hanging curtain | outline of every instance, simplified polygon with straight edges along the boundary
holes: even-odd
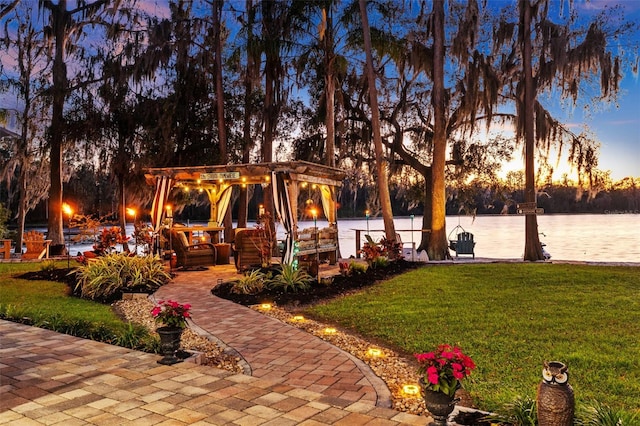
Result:
[[[173,179],[166,176],[156,177],[156,188],[151,211],[151,220],[154,233],[158,232],[161,226],[164,209],[169,193],[173,184]]]
[[[223,226],[224,218],[229,207],[232,193],[232,185],[227,185],[226,187],[222,188],[218,199],[216,203],[217,205],[217,216],[216,218],[218,226]]]
[[[295,242],[293,236],[293,228],[294,220],[285,179],[284,172],[272,172],[271,178],[275,210],[280,222],[284,229],[286,237],[284,245],[283,264],[291,264],[294,260],[294,248]]]
[[[321,195],[323,210],[325,216],[330,225],[336,223],[336,214],[335,203],[333,197],[333,191],[331,186],[325,185],[320,186],[321,191]]]

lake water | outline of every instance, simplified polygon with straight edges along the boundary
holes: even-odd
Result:
[[[582,215],[538,215],[538,226],[541,241],[546,244],[546,249],[551,255],[553,260],[591,261],[596,262],[640,262],[640,214],[586,214]],[[521,259],[524,253],[525,217],[518,215],[492,215],[473,218],[469,216],[447,216],[447,228],[448,234],[458,225],[474,235],[476,257],[503,259]],[[349,229],[367,229],[366,220],[340,220],[339,225],[342,257],[347,257],[355,253],[354,232]],[[410,243],[413,228],[414,241],[419,245],[422,222],[422,217],[415,217],[412,224],[411,218],[395,218],[394,223],[397,230],[410,230],[398,232],[404,243]],[[369,220],[369,229],[383,230],[382,218]],[[380,238],[385,233],[371,231],[374,240]],[[456,232],[450,238],[455,238]]]
[[[541,234],[540,238],[553,260],[601,262],[640,262],[640,214],[585,214],[581,215],[538,215],[538,227]],[[474,235],[476,257],[499,259],[521,259],[524,251],[525,217],[518,215],[497,215],[472,217],[468,216],[447,216],[447,229],[449,234],[458,224]],[[367,229],[367,219],[340,219],[338,224],[341,255],[345,258],[356,255],[355,229],[362,229],[362,242]],[[407,217],[394,218],[395,226],[407,248],[413,240],[418,246],[421,238],[422,217],[417,216],[412,220]],[[383,236],[383,220],[379,218],[370,218],[368,222],[370,233],[376,241]],[[73,255],[80,251],[89,250],[91,245],[73,244],[70,249]],[[300,229],[314,226],[313,221],[302,221],[298,224]],[[318,220],[317,227],[324,227],[328,223]],[[282,228],[278,226],[278,236],[283,239]],[[130,236],[134,228],[130,224],[127,229]]]

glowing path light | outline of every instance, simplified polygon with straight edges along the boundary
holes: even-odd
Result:
[[[375,358],[382,356],[382,350],[381,350],[377,348],[369,348],[367,352],[368,356]]]
[[[414,384],[406,384],[408,385],[403,385],[403,386],[402,390],[404,394],[413,396],[419,394],[420,390],[419,386]]]

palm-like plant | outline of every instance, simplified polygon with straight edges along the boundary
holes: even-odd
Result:
[[[258,269],[254,269],[244,274],[240,279],[233,282],[231,290],[233,293],[240,294],[256,294],[261,292],[264,288],[265,280],[267,276]]]
[[[577,419],[576,424],[583,426],[622,426],[638,424],[640,420],[640,414],[615,409],[610,407],[605,404],[598,402],[594,402],[580,410],[579,418]]]
[[[295,292],[309,288],[311,284],[312,278],[304,269],[299,269],[292,263],[290,264],[283,264],[279,266],[279,270],[273,275],[273,277],[267,280],[267,285],[271,288],[281,290],[288,293],[290,291]]]

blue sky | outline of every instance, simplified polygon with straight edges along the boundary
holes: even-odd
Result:
[[[600,170],[611,170],[613,179],[617,180],[627,176],[640,177],[640,81],[629,72],[622,83],[623,92],[618,106],[611,106],[605,111],[593,114],[592,118],[586,117],[587,122],[601,144],[599,166]]]
[[[637,60],[640,46],[640,36],[637,32],[629,45],[627,41],[617,47],[627,52],[627,62],[623,68],[624,76],[617,104],[607,105],[587,105],[590,109],[595,110],[588,113],[579,106],[570,114],[565,114],[565,122],[581,126],[586,123],[601,144],[599,163],[599,170],[610,170],[614,181],[627,176],[640,177],[640,76],[632,74],[630,61]],[[624,9],[625,19],[633,22],[640,23],[640,0],[593,0],[589,1],[579,0],[574,3],[580,13],[587,15],[618,4]]]

